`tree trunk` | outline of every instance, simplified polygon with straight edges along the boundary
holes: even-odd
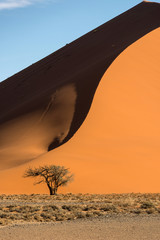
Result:
[[[50,195],[54,195],[53,189],[52,188],[49,184],[48,182],[47,185],[49,189]]]
[[[49,191],[50,191],[50,195],[54,195],[53,190],[50,186]]]
[[[55,196],[57,193],[57,188],[55,188],[53,190]]]

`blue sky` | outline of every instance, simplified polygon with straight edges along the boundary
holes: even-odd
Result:
[[[142,1],[136,0],[80,0],[82,1],[74,0],[0,0],[0,81],[1,81],[9,77],[35,62],[46,56],[89,31],[95,28],[130,8]]]

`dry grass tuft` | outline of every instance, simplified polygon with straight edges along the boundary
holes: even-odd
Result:
[[[160,214],[160,193],[150,194],[136,194],[132,193],[128,194],[104,194],[100,195],[96,194],[61,194],[54,196],[34,194],[30,195],[0,195],[0,227],[8,224],[30,222],[48,222],[70,220],[81,218],[95,217],[108,215],[119,214],[133,214],[137,215],[142,214]]]

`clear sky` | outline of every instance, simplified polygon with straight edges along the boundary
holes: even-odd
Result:
[[[62,0],[0,0],[0,81],[1,81],[9,77],[35,62],[46,56],[70,42],[93,29],[132,7],[142,1],[136,0]]]

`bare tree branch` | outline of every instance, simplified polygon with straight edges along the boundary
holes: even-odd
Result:
[[[38,177],[39,179],[38,181],[33,184],[35,184],[46,183],[49,189],[50,193],[50,195],[56,194],[59,187],[61,186],[65,186],[70,182],[73,180],[73,174],[70,174],[69,169],[64,167],[65,166],[48,165],[44,165],[46,166],[41,166],[37,168],[28,168],[25,172],[23,176],[24,178],[29,177]]]

